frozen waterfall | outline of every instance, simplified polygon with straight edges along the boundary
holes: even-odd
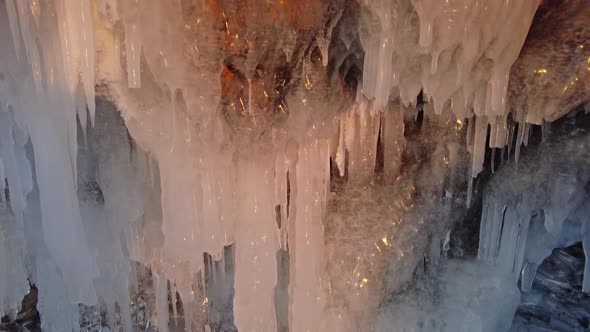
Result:
[[[554,120],[533,98],[513,97],[511,73],[525,42],[541,0],[350,0],[219,1],[199,0],[4,0],[0,4],[0,217],[0,310],[12,322],[17,322],[23,296],[35,286],[42,331],[96,330],[141,331],[484,331],[508,330],[522,293],[530,290],[538,267],[553,249],[582,241],[585,253],[589,248],[586,155],[576,153],[588,149],[585,135],[544,145],[552,159],[525,149],[535,129]],[[477,259],[448,261],[453,225],[476,207],[482,203]],[[575,70],[586,71],[586,50],[580,47]],[[537,68],[529,74],[542,78],[548,70]],[[522,80],[530,91],[537,89],[532,80]],[[590,278],[584,278],[583,291],[590,292]],[[481,294],[490,294],[483,302],[471,303]]]

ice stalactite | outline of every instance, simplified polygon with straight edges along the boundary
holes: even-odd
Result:
[[[494,179],[484,194],[481,222],[478,258],[511,274],[514,281],[520,280],[521,290],[529,292],[537,269],[554,248],[568,246],[578,241],[585,242],[587,223],[587,206],[586,190],[583,185],[588,182],[588,175],[577,170],[586,164],[584,154],[579,153],[579,148],[588,145],[588,137],[571,138],[574,142],[546,142],[544,146],[525,158],[521,158],[519,164],[501,168],[496,174],[501,176]],[[511,181],[509,186],[501,180],[513,175],[520,176],[526,173],[526,177]],[[529,129],[521,129],[519,136],[523,135]],[[560,174],[554,174],[554,169],[560,169]],[[552,158],[543,158],[544,155],[552,155]],[[544,161],[540,167],[539,160]]]
[[[156,323],[160,331],[167,332],[169,331],[169,316],[168,285],[168,281],[165,275],[160,273],[156,272],[154,276],[154,287],[156,295],[156,307],[157,321]]]
[[[128,86],[131,88],[139,88],[141,85],[141,70],[140,66],[142,46],[142,38],[140,24],[142,2],[136,1],[117,1],[116,4],[125,28],[125,40],[126,62]]]
[[[93,15],[90,2],[75,2],[59,1],[56,5],[56,10],[59,17],[58,21],[60,41],[63,47],[62,51],[64,56],[64,64],[71,96],[76,95],[79,84],[82,84],[91,121],[93,124],[95,113],[95,59]],[[86,108],[84,107],[78,110],[80,118],[86,119]],[[86,121],[82,121],[83,127],[86,127]]]
[[[68,67],[64,54],[66,47],[53,47],[61,44],[61,31],[57,28],[55,18],[51,15],[59,7],[52,3],[42,9],[37,4],[29,6],[17,1],[20,36],[27,55],[28,63],[15,57],[15,48],[9,48],[2,54],[4,72],[14,79],[11,83],[14,90],[3,98],[3,102],[10,106],[16,113],[16,119],[28,133],[34,147],[35,171],[37,183],[41,197],[43,236],[48,249],[65,279],[70,300],[95,303],[96,297],[91,280],[96,276],[96,265],[86,243],[84,227],[81,220],[76,191],[76,112],[73,93],[68,86],[68,71],[78,69]],[[93,65],[89,64],[87,71],[95,72]],[[92,47],[88,45],[88,52],[94,53]],[[13,45],[20,45],[21,41],[15,40]],[[94,91],[94,78],[90,89]],[[70,29],[87,28],[77,26]],[[65,237],[71,241],[61,241]],[[10,13],[11,21],[15,18]],[[91,21],[84,23],[92,25]]]
[[[270,168],[264,166],[264,160],[244,160],[238,172],[240,193],[241,199],[238,204],[239,219],[236,225],[236,269],[234,311],[236,326],[245,331],[270,331],[276,329],[276,324],[274,302],[274,289],[277,282],[277,272],[276,254],[279,248],[279,234],[274,215],[273,195],[273,173]],[[254,192],[249,191],[254,188]]]
[[[325,140],[315,140],[299,147],[297,162],[292,177],[291,195],[294,197],[292,211],[289,217],[289,246],[291,266],[290,288],[289,293],[291,305],[289,324],[290,330],[299,331],[323,330],[325,322],[322,321],[324,306],[326,302],[325,285],[324,225],[323,221],[326,210],[327,196],[329,188],[330,171],[329,164],[329,142]]]
[[[363,78],[363,93],[370,98],[375,98],[376,109],[384,107],[393,87],[397,87],[401,98],[405,104],[413,103],[421,88],[434,105],[434,110],[438,115],[450,101],[453,111],[459,120],[475,115],[479,124],[473,151],[471,176],[477,176],[481,166],[487,131],[483,129],[489,123],[495,123],[495,117],[501,117],[499,127],[506,125],[508,74],[521,49],[539,1],[522,1],[515,5],[499,0],[484,4],[467,1],[448,1],[439,3],[425,0],[392,2],[384,1],[367,2],[368,12],[361,17],[365,25],[361,38],[365,51]],[[510,39],[493,37],[504,35],[510,31],[515,37]],[[499,138],[490,144],[495,146],[504,144],[501,134]],[[405,26],[419,24],[417,31],[408,30]],[[491,69],[486,69],[486,63],[491,63]]]
[[[396,180],[399,175],[402,160],[402,154],[405,142],[404,133],[404,120],[405,107],[400,103],[391,102],[389,109],[382,113],[381,122],[381,138],[383,143],[384,175],[386,181],[393,182]]]
[[[347,153],[347,164],[348,176],[351,182],[360,183],[368,183],[375,169],[376,153],[378,139],[380,127],[381,112],[375,109],[373,105],[364,96],[360,95],[358,103],[354,106],[352,110],[346,114],[342,115],[342,119],[344,138],[344,145],[340,149]],[[340,163],[339,167],[345,167],[342,163],[343,159],[339,159]],[[340,151],[340,156],[344,153]]]
[[[480,235],[480,244],[478,256],[479,259],[493,265],[498,265],[504,272],[509,273],[513,276],[515,281],[519,279],[523,266],[523,262],[530,218],[519,206],[513,206],[503,205],[492,198],[484,198],[484,203]]]
[[[92,224],[104,226],[95,230],[96,247],[99,253],[98,260],[101,274],[97,281],[103,288],[99,292],[106,304],[118,302],[123,325],[127,331],[131,328],[131,319],[129,311],[129,301],[130,275],[136,273],[129,259],[138,260],[141,246],[147,236],[153,246],[157,246],[160,242],[157,236],[149,236],[149,227],[145,226],[151,216],[148,211],[149,195],[154,190],[148,182],[149,174],[148,165],[154,161],[138,149],[134,149],[122,120],[117,112],[106,103],[98,103],[101,108],[94,130],[90,131],[89,135],[96,139],[96,150],[98,166],[97,179],[104,201],[104,221],[98,219]]]

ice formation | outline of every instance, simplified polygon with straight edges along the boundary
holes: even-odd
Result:
[[[564,248],[581,240],[586,251],[588,204],[584,184],[588,182],[587,175],[580,170],[586,167],[585,150],[589,139],[585,135],[577,137],[571,137],[569,141],[550,142],[534,156],[522,161],[517,165],[499,170],[500,176],[512,173],[527,174],[525,178],[513,181],[508,185],[494,181],[490,185],[490,192],[486,193],[483,205],[478,257],[483,261],[497,265],[499,269],[511,274],[516,282],[520,277],[522,290],[530,290],[536,269],[551,253],[554,248]],[[584,291],[588,290],[588,279],[584,273]],[[543,154],[551,155],[551,158],[543,158]],[[537,166],[541,160],[543,167]],[[565,165],[576,165],[573,167],[565,167]]]
[[[354,330],[350,322],[371,321],[362,311],[376,308],[379,289],[403,287],[429,245],[435,258],[449,249],[447,227],[458,197],[459,170],[469,178],[468,206],[471,202],[471,182],[483,169],[487,140],[490,148],[510,147],[516,134],[516,160],[530,133],[527,121],[537,124],[544,119],[533,107],[513,113],[518,126],[508,123],[510,111],[507,92],[510,72],[523,44],[540,0],[507,1],[451,0],[368,0],[358,2],[358,30],[344,30],[344,9],[331,7],[320,1],[246,1],[232,7],[213,1],[5,0],[0,12],[0,168],[0,179],[6,178],[11,200],[0,207],[0,265],[16,267],[0,271],[0,298],[5,308],[15,308],[26,289],[27,278],[40,287],[39,304],[45,330],[66,331],[77,326],[78,304],[105,304],[113,321],[117,310],[124,330],[132,331],[129,290],[137,286],[137,263],[149,268],[155,285],[155,322],[161,332],[180,325],[188,330],[213,329],[198,317],[209,302],[233,292],[233,322],[240,331],[273,331],[285,325],[292,331]],[[555,183],[571,196],[547,198],[547,202],[509,203],[491,193],[485,197],[479,259],[502,267],[498,281],[508,275],[527,284],[540,258],[526,255],[524,239],[531,228],[527,209],[550,206],[544,210],[545,233],[558,236],[581,191],[573,183]],[[414,170],[402,170],[402,156],[411,128],[404,128],[404,119],[422,116],[436,139],[427,141],[428,162],[414,150]],[[381,233],[368,251],[339,253],[346,227],[362,229],[376,220],[371,233]],[[346,75],[355,60],[363,59],[362,78],[355,93],[334,86],[328,76]],[[429,226],[430,212],[413,208],[418,186],[443,213],[439,224]],[[204,263],[204,255],[225,266],[225,248],[234,245],[234,280]],[[114,102],[126,126],[115,131],[109,124],[119,120],[99,114],[100,97]],[[335,172],[346,184],[353,211],[333,197],[331,176]],[[288,278],[286,315],[276,300],[282,278]],[[393,275],[393,285],[378,285],[377,272]],[[375,185],[374,171],[381,167],[386,190]],[[386,267],[384,252],[398,260],[398,270]],[[365,209],[376,196],[389,207]],[[280,252],[288,253],[288,271],[282,270]],[[461,163],[468,150],[470,158],[468,173]],[[182,303],[184,321],[179,324],[177,302]],[[403,179],[416,170],[424,179]],[[97,191],[96,197],[81,197],[81,192]],[[374,216],[360,218],[354,208]],[[340,227],[327,233],[328,223]]]

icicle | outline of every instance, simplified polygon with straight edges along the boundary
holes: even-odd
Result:
[[[340,176],[343,177],[345,174],[345,168],[346,148],[345,139],[346,121],[346,117],[342,116],[339,122],[339,136],[338,145],[336,153],[335,161],[339,171]]]
[[[125,31],[125,38],[126,60],[127,69],[128,85],[131,88],[141,88],[141,69],[140,65],[142,45],[142,37],[139,24],[140,18],[140,14],[142,2],[137,0],[133,1],[127,1],[119,2],[121,14],[120,15],[123,19],[123,23]]]
[[[466,115],[466,105],[463,89],[459,89],[452,98],[451,101],[451,108],[457,119],[463,121]]]
[[[400,171],[403,148],[405,143],[404,132],[404,124],[403,119],[404,107],[399,103],[393,103],[391,104],[390,108],[383,113],[381,124],[382,137],[384,156],[384,177],[388,182],[392,182],[396,180]]]
[[[321,329],[324,304],[326,300],[323,291],[323,275],[325,267],[324,257],[324,229],[322,221],[325,211],[329,181],[329,142],[317,140],[308,145],[300,147],[298,161],[293,179],[292,196],[294,200],[293,206],[294,212],[290,217],[289,245],[291,266],[290,273],[289,297],[291,304],[289,320],[289,331],[308,331]]]
[[[490,127],[489,142],[488,146],[493,150],[493,149],[495,146],[497,131],[497,125],[496,125],[498,121],[497,120],[495,117],[493,117],[489,119],[490,121],[489,125]]]
[[[9,19],[11,33],[15,51],[16,59],[20,59],[20,52],[21,43],[19,30],[18,25],[18,21],[16,8],[13,0],[6,0],[6,6],[7,12]]]
[[[468,119],[468,123],[466,135],[466,147],[468,152],[472,154],[473,154],[473,144],[475,129],[475,124],[476,118],[475,116]]]
[[[193,318],[192,313],[193,307],[193,303],[194,302],[190,301],[183,300],[184,323],[185,329],[186,331],[191,332],[193,331],[192,326],[192,320]]]
[[[434,74],[437,72],[438,66],[439,57],[440,53],[435,51],[432,55],[431,64],[430,74]]]
[[[473,191],[473,179],[475,179],[471,176],[471,172],[468,173],[470,173],[468,177],[468,184],[466,202],[466,207],[470,209],[472,197]]]
[[[154,284],[156,300],[156,304],[157,324],[158,330],[162,332],[168,332],[170,328],[168,327],[169,321],[168,282],[165,276],[158,273],[154,274]]]
[[[271,164],[265,158],[258,158],[254,160],[240,160],[240,168],[238,176],[239,188],[239,213],[240,219],[236,225],[235,284],[234,310],[235,324],[240,331],[276,331],[276,317],[274,305],[274,292],[277,281],[277,270],[276,253],[279,248],[279,240],[277,236],[277,228],[274,216],[272,170],[263,166]]]
[[[502,115],[505,113],[506,101],[506,96],[508,87],[509,77],[509,69],[501,68],[501,66],[495,66],[497,67],[493,70],[491,82],[491,102],[492,106],[490,111],[495,115]]]
[[[141,83],[140,60],[140,51],[141,47],[139,34],[139,30],[137,24],[131,24],[128,28],[127,25],[125,30],[126,38],[126,45],[128,84],[130,88],[140,88]]]
[[[523,139],[526,133],[526,129],[527,125],[526,123],[520,123],[518,129],[517,139],[515,149],[515,153],[514,158],[515,156],[515,162],[518,164],[520,153],[521,147],[523,140]]]
[[[95,51],[94,46],[94,39],[93,35],[94,25],[92,21],[91,3],[88,1],[80,1],[81,10],[80,13],[81,25],[80,27],[82,35],[83,55],[83,59],[81,67],[81,75],[85,91],[86,99],[91,121],[91,125],[94,125],[95,111],[95,87],[94,76],[95,70],[94,55]],[[84,127],[87,123],[82,123]]]
[[[392,66],[391,55],[393,52],[393,41],[388,36],[380,40],[379,51],[377,79],[375,90],[375,104],[372,106],[377,110],[382,110],[388,104],[389,96],[392,84]]]
[[[495,138],[495,142],[493,147],[498,148],[503,148],[507,143],[507,139],[508,133],[506,125],[506,117],[500,117],[496,122],[495,127],[495,131],[496,133]]]
[[[364,42],[365,55],[363,67],[363,71],[362,90],[364,94],[367,98],[374,98],[375,94],[377,73],[379,68],[378,67],[379,55],[381,50],[379,47],[379,39],[374,37]]]
[[[521,270],[521,266],[516,266],[520,253],[518,249],[519,241],[519,237],[524,236],[526,237],[526,233],[521,235],[520,231],[520,226],[523,218],[519,215],[517,210],[512,207],[506,207],[504,211],[498,210],[499,213],[504,212],[498,215],[496,221],[498,224],[495,228],[497,231],[497,240],[492,243],[497,249],[494,259],[498,266],[507,272],[512,273],[515,277],[517,279]],[[524,248],[522,253],[524,254]]]
[[[178,322],[177,303],[177,294],[176,285],[174,284],[171,290],[172,306],[173,311],[173,315],[175,327],[178,327]]]
[[[357,109],[358,112],[353,112],[347,116],[348,125],[344,132],[348,137],[348,141],[345,137],[346,146],[349,153],[348,169],[349,181],[357,183],[368,183],[374,175],[376,156],[377,143],[379,134],[380,120],[380,113],[370,112],[369,107],[365,101],[361,101]]]
[[[487,128],[488,126],[486,118],[482,116],[478,116],[475,120],[475,132],[473,144],[472,161],[472,165],[471,176],[476,177],[482,171],[485,154],[486,145],[485,144],[487,133]]]
[[[25,3],[25,1],[17,1],[17,6],[20,25],[21,35],[23,39],[24,45],[31,67],[35,85],[35,89],[38,94],[43,94],[41,71],[38,45],[35,40],[34,34],[31,30],[32,25],[31,18],[31,14],[28,7]]]

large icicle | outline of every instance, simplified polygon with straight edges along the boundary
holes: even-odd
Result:
[[[349,181],[356,183],[367,183],[372,179],[375,169],[377,144],[379,135],[381,112],[377,111],[373,107],[365,98],[361,96],[359,101],[352,111],[344,116],[346,124],[345,129],[345,142],[349,157],[348,162],[348,171]]]
[[[76,167],[77,149],[75,108],[71,92],[68,88],[68,78],[64,66],[62,49],[54,46],[61,44],[54,15],[40,15],[39,5],[29,6],[21,1],[17,2],[21,35],[26,51],[29,64],[20,66],[12,53],[3,58],[2,69],[16,88],[6,101],[18,115],[17,121],[26,125],[33,146],[35,165],[35,173],[40,195],[43,237],[50,257],[56,264],[49,269],[57,269],[61,275],[70,301],[91,304],[96,302],[93,280],[97,275],[95,257],[91,254],[85,237],[86,233],[81,219],[77,194],[77,176]],[[53,3],[48,3],[45,9],[49,13],[56,9]],[[24,167],[25,163],[19,161],[19,168]]]
[[[381,121],[381,137],[383,145],[383,149],[384,153],[383,157],[384,161],[384,176],[387,181],[392,182],[396,180],[400,171],[403,148],[405,143],[404,132],[404,124],[403,120],[404,114],[404,106],[399,103],[394,102],[390,104],[389,109],[384,112],[383,113]]]
[[[236,225],[235,287],[234,310],[235,324],[240,331],[276,331],[276,320],[274,304],[274,292],[277,281],[277,269],[276,254],[279,248],[279,238],[275,220],[273,199],[274,187],[273,171],[267,165],[274,165],[267,157],[259,160],[240,160],[240,168],[238,172],[239,191],[238,212],[239,219]]]
[[[325,214],[330,172],[329,167],[329,156],[330,152],[328,140],[316,140],[311,143],[300,147],[298,159],[292,182],[291,194],[294,199],[292,212],[289,217],[289,245],[291,265],[291,274],[289,292],[291,305],[289,331],[312,331],[323,330],[323,313],[326,300],[323,290],[325,268],[324,255],[324,233],[323,218]]]
[[[472,161],[471,175],[474,179],[482,171],[485,155],[487,131],[488,124],[485,117],[479,116],[471,120],[475,122],[475,132],[473,144]]]
[[[86,98],[86,102],[93,124],[95,113],[95,86],[94,77],[95,73],[94,58],[94,27],[92,17],[91,5],[89,1],[76,1],[72,2],[63,0],[58,2],[59,18],[58,23],[62,49],[64,54],[63,59],[71,96],[75,96],[76,92],[81,81]],[[79,113],[86,113],[86,109],[79,109]],[[86,123],[81,123],[84,128]]]
[[[118,2],[120,14],[125,30],[125,41],[126,59],[128,86],[131,88],[141,88],[141,78],[140,61],[142,45],[142,38],[140,26],[141,4],[138,0],[131,0]]]
[[[510,68],[518,56],[540,0],[512,2],[493,0],[482,3],[475,1],[447,1],[425,0],[403,1],[377,0],[365,2],[369,11],[360,15],[362,27],[359,31],[364,50],[363,92],[369,99],[375,99],[375,108],[380,109],[385,105],[390,94],[398,91],[405,105],[413,103],[421,89],[433,101],[435,113],[440,113],[448,102],[452,100],[452,109],[458,118],[471,117],[473,113],[479,117],[485,116],[486,122],[499,115],[505,123],[508,103],[507,91]],[[478,163],[474,163],[473,175],[478,173]],[[415,26],[414,13],[419,17],[419,26]],[[490,144],[495,145],[502,144],[502,138]],[[501,38],[509,34],[514,38]],[[537,112],[532,109],[528,112]]]

